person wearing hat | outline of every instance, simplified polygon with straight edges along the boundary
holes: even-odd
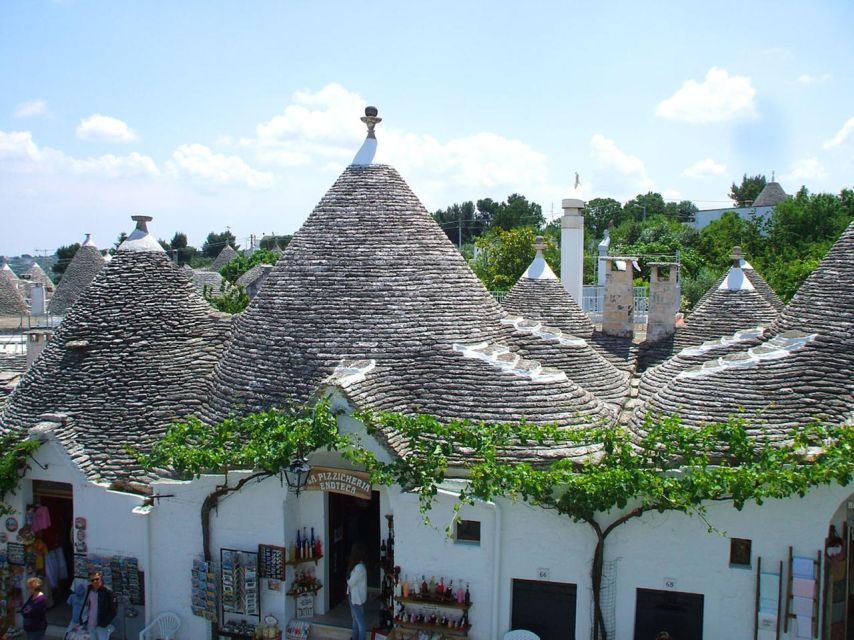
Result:
[[[102,573],[96,571],[90,575],[90,584],[87,589],[81,613],[81,620],[95,640],[108,640],[113,629],[111,623],[117,612],[117,605],[115,596],[103,583]]]

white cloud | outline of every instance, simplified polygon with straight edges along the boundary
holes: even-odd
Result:
[[[442,205],[461,189],[468,188],[509,192],[523,190],[528,193],[545,182],[548,169],[547,158],[523,142],[491,132],[482,132],[444,141],[431,136],[390,127],[387,120],[377,127],[378,149],[375,161],[395,165],[424,199]],[[329,173],[341,171],[354,157],[365,137],[366,128],[359,120],[367,103],[358,93],[350,91],[335,82],[315,92],[306,90],[295,92],[283,113],[257,125],[255,138],[240,139],[238,146],[255,151],[257,160],[262,163],[287,167],[315,167],[318,172]]]
[[[70,156],[59,150],[48,147],[40,147],[33,141],[31,131],[6,132],[0,131],[0,167],[10,171],[26,173],[62,174],[84,176],[94,176],[108,179],[160,175],[160,171],[152,157],[134,152],[125,156],[109,154],[97,157],[81,158]]]
[[[782,177],[784,182],[802,183],[806,180],[821,180],[827,176],[827,171],[820,161],[814,157],[808,157],[795,162],[791,167],[790,171]]]
[[[698,161],[688,167],[682,172],[684,176],[695,178],[707,176],[720,175],[726,172],[726,166],[717,162],[710,158],[706,158],[706,159]]]
[[[137,140],[137,134],[129,128],[128,124],[121,120],[112,117],[99,114],[95,114],[82,120],[76,130],[77,137],[82,140],[89,140],[114,143],[128,143]]]
[[[802,73],[804,74],[799,75],[795,82],[805,85],[810,85],[825,82],[829,80],[831,76],[827,73],[816,76],[806,73]]]
[[[265,188],[271,186],[274,181],[274,176],[270,173],[262,172],[252,168],[240,157],[214,153],[210,148],[200,144],[185,144],[178,147],[167,164],[169,171],[174,175],[186,175],[202,179],[223,185],[243,185],[253,188]]]
[[[692,123],[723,122],[742,117],[754,118],[758,116],[755,100],[755,92],[749,76],[730,76],[726,70],[713,67],[706,74],[704,81],[686,80],[678,91],[657,106],[656,115],[663,118]]]
[[[35,100],[18,104],[15,108],[13,116],[17,118],[26,118],[44,115],[48,113],[47,103],[43,100]]]
[[[31,131],[18,131],[8,132],[0,131],[0,162],[26,163],[39,161],[40,155],[38,147],[32,139]]]
[[[593,181],[596,185],[597,195],[622,199],[633,197],[639,193],[644,193],[656,189],[653,181],[647,174],[642,160],[621,150],[614,141],[598,133],[593,135],[590,141],[590,150],[594,165],[594,172]]]
[[[826,141],[823,145],[826,150],[840,146],[848,140],[854,133],[854,117],[850,117],[844,124],[834,137]]]

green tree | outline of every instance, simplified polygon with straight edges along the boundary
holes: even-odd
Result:
[[[753,176],[744,175],[740,185],[736,185],[735,182],[732,183],[729,198],[734,202],[737,207],[746,207],[753,203],[767,183],[765,176],[760,174]]]
[[[52,265],[51,270],[56,276],[55,280],[57,285],[77,251],[81,247],[80,243],[72,243],[74,244],[61,246],[55,250],[55,254],[57,258],[56,262]]]
[[[700,231],[697,248],[706,266],[721,273],[729,267],[731,263],[730,257],[733,247],[737,246],[741,247],[744,254],[750,261],[757,258],[764,252],[767,240],[762,234],[763,220],[758,217],[743,218],[734,211],[725,211],[720,218],[711,222]]]
[[[272,234],[263,237],[260,242],[260,248],[262,249],[273,250],[278,247],[278,248],[283,250],[288,246],[294,235],[278,235]]]
[[[609,227],[619,225],[623,219],[623,208],[620,202],[612,198],[596,198],[589,201],[586,205],[584,209],[585,236],[594,239],[598,243],[603,238],[605,230],[609,229]]]
[[[666,207],[665,202],[661,194],[654,192],[649,192],[645,194],[640,194],[625,204],[623,208],[623,220],[632,220],[640,222],[646,219],[659,215],[665,215],[665,211]]]
[[[226,245],[227,243],[237,250],[236,240],[235,236],[228,230],[219,233],[210,232],[207,237],[202,246],[202,254],[206,257],[211,258],[215,258]]]
[[[225,279],[220,285],[219,290],[215,292],[211,286],[205,286],[203,290],[203,297],[212,306],[223,313],[236,314],[242,312],[250,304],[250,299],[244,288],[239,285],[230,285]]]
[[[535,255],[534,243],[539,232],[530,227],[518,227],[508,231],[501,228],[494,229],[478,238],[475,244],[480,253],[471,266],[489,291],[507,291],[515,284],[530,264]],[[547,249],[544,256],[549,263],[557,266],[558,270],[560,262],[557,243],[546,234]]]
[[[220,269],[220,273],[227,282],[235,284],[240,277],[250,269],[255,266],[261,264],[269,264],[274,265],[278,262],[280,255],[272,250],[266,249],[258,249],[248,256],[246,251],[239,252],[237,256]]]
[[[698,209],[694,203],[688,200],[684,200],[679,202],[668,202],[665,206],[665,215],[669,218],[677,220],[681,222],[693,222]]]
[[[545,219],[543,215],[541,206],[537,203],[529,202],[525,196],[515,193],[508,196],[507,200],[499,205],[491,218],[490,228],[498,228],[509,230],[519,227],[529,227],[540,228],[545,225]]]
[[[460,247],[470,242],[484,231],[483,221],[478,216],[478,211],[473,202],[467,201],[459,204],[454,204],[442,210],[438,210],[432,214],[433,218],[446,234],[451,241]]]

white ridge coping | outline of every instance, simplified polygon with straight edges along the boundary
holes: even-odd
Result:
[[[343,385],[349,385],[364,381],[366,379],[366,375],[376,367],[376,361],[373,359],[363,359],[359,360],[343,360],[335,369],[329,379]]]
[[[677,355],[694,356],[702,355],[709,351],[720,348],[726,347],[736,343],[748,341],[762,336],[766,329],[760,325],[754,328],[742,330],[737,332],[731,336],[725,336],[718,339],[705,342],[698,346],[685,347]]]
[[[138,228],[133,231],[123,243],[118,247],[117,251],[138,252],[152,252],[165,253],[165,251],[156,238],[147,231]]]
[[[777,360],[787,357],[793,352],[801,349],[816,338],[818,334],[806,334],[793,331],[781,334],[762,344],[745,351],[717,358],[700,365],[690,368],[678,374],[676,378],[695,378],[704,377],[714,373],[738,367],[743,368],[757,366],[760,362],[770,360]]]
[[[527,269],[520,278],[524,278],[534,280],[557,280],[557,277],[544,258],[541,250],[537,250],[535,257]]]
[[[746,291],[754,291],[755,288],[745,275],[743,270],[739,267],[732,267],[723,281],[718,288],[720,290],[726,290],[737,291],[741,290]]]
[[[525,359],[514,353],[506,345],[484,342],[471,345],[467,345],[456,343],[452,344],[454,351],[461,352],[464,357],[481,360],[499,370],[540,383],[558,382],[567,380],[566,374],[562,371],[549,367],[544,367],[537,361]]]
[[[351,165],[363,166],[372,164],[377,150],[377,142],[376,138],[367,138],[363,143],[352,161]]]
[[[562,345],[569,346],[583,346],[587,344],[584,339],[568,334],[557,328],[548,326],[536,321],[529,320],[519,316],[508,315],[501,319],[502,324],[509,324],[513,325],[515,329],[521,332],[530,334],[543,340],[558,340]]]

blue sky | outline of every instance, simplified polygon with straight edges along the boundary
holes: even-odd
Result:
[[[365,133],[359,118],[366,103],[380,109],[378,160],[395,165],[430,211],[463,200],[523,193],[551,212],[565,196],[630,198],[649,189],[708,208],[725,204],[730,183],[745,173],[775,174],[786,190],[836,191],[854,185],[854,2],[834,2],[406,2],[103,2],[91,0],[4,0],[0,12],[0,254],[14,255],[78,241],[89,231],[99,246],[108,246],[138,212],[154,216],[151,231],[165,239],[180,229],[197,245],[208,231],[230,227],[242,244],[250,234],[294,232],[356,152]],[[581,192],[572,192],[575,171],[581,175]]]

